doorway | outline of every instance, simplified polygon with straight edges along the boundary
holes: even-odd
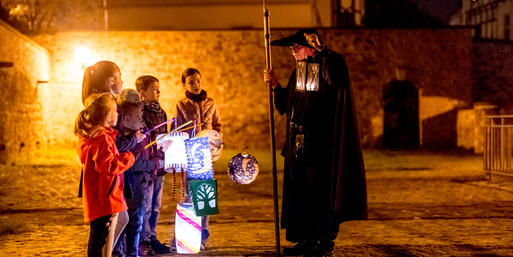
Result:
[[[387,85],[384,90],[384,124],[383,147],[396,150],[405,149],[415,149],[419,147],[419,92],[416,86],[411,81],[398,81],[396,80]]]

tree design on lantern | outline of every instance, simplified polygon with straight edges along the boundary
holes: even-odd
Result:
[[[197,192],[196,191],[198,202],[198,209],[202,210],[203,209],[205,208],[205,204],[208,203],[208,207],[209,205],[211,209],[216,207],[215,194],[215,192],[213,187],[207,184],[202,184],[199,188]]]
[[[258,163],[255,157],[251,156],[250,154],[244,153],[239,153],[231,159],[228,165],[228,174],[233,181],[237,183],[244,184],[248,184],[254,181],[258,174],[259,170]]]
[[[217,184],[216,180],[212,179],[208,179],[204,180],[193,180],[189,181],[189,185],[195,210],[197,216],[213,215],[218,213],[217,194]]]

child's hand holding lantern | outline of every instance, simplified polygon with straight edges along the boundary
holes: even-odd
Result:
[[[137,139],[137,143],[139,143],[143,140],[144,140],[146,136],[140,131],[142,130],[139,130],[135,132],[135,135]]]
[[[160,176],[166,174],[165,168],[165,153],[162,148],[160,148],[153,154],[154,156],[154,160],[155,158],[158,162],[158,167],[156,171],[155,175]]]
[[[172,140],[167,140],[163,141],[160,145],[162,147],[158,149],[162,151],[165,153],[167,150],[172,144]]]

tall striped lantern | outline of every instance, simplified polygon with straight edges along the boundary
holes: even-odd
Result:
[[[192,203],[178,203],[176,208],[175,227],[175,237],[177,253],[182,254],[195,254],[200,252],[201,242],[202,221],[201,217],[196,216],[194,208]]]

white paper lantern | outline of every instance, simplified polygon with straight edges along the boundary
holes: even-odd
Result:
[[[185,142],[189,137],[188,133],[182,132],[173,132],[160,139],[157,143],[158,148],[162,148],[165,154],[165,164],[164,169],[168,172],[173,172],[174,169],[178,173],[183,170],[186,171],[188,167],[188,162],[186,149]],[[157,136],[159,139],[162,135]]]

